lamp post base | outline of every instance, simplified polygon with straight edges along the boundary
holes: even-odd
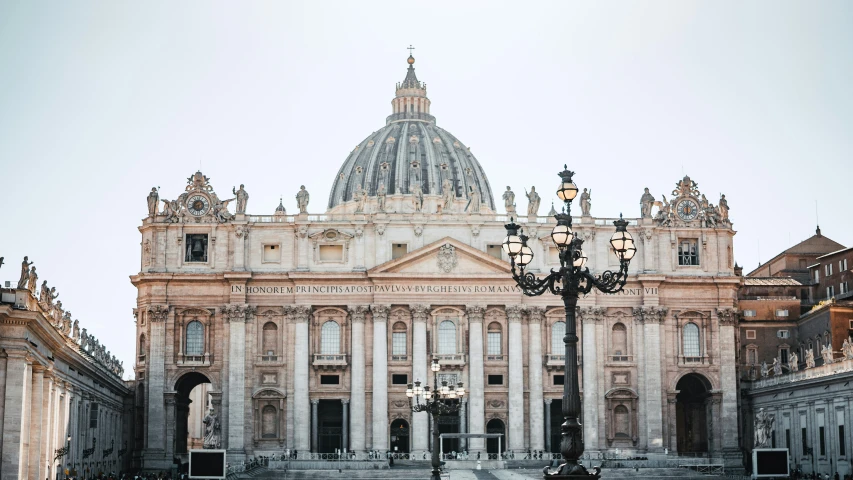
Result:
[[[563,463],[556,468],[558,469],[552,472],[549,467],[543,468],[544,479],[551,480],[596,480],[600,479],[600,475],[601,469],[598,467],[592,467],[593,473],[589,473],[583,465]]]

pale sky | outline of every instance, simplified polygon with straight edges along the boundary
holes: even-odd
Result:
[[[0,280],[17,280],[23,255],[34,261],[41,279],[56,287],[65,307],[131,370],[134,345],[132,310],[137,294],[128,277],[139,271],[141,219],[147,214],[145,198],[152,186],[161,186],[161,198],[175,198],[199,165],[223,199],[234,185],[246,184],[249,213],[271,215],[281,194],[289,213],[296,211],[294,196],[301,183],[312,193],[311,213],[323,213],[335,172],[355,145],[385,123],[396,83],[404,79],[408,44],[414,44],[418,79],[426,83],[437,123],[469,146],[486,171],[495,193],[511,185],[523,201],[523,188],[535,185],[543,197],[541,214],[547,213],[564,162],[575,172],[578,186],[592,188],[592,215],[637,217],[643,188],[668,196],[684,173],[690,175],[713,204],[725,192],[735,230],[735,259],[748,270],[814,233],[817,207],[823,234],[847,246],[853,245],[849,190],[853,134],[853,1],[497,2],[199,2],[50,2],[1,0],[0,5],[0,167],[2,212],[0,255],[6,257]]]

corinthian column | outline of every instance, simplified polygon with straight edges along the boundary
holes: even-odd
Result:
[[[599,402],[601,398],[598,381],[597,328],[600,318],[604,311],[603,307],[578,307],[578,312],[583,328],[583,409],[584,441],[587,453],[600,450],[599,435]]]
[[[31,400],[29,448],[29,464],[28,469],[30,478],[37,480],[44,476],[40,474],[41,461],[42,435],[47,433],[43,432],[44,378],[45,367],[39,364],[33,364],[32,369]]]
[[[310,430],[311,426],[310,417],[309,390],[309,346],[308,341],[309,320],[311,313],[311,305],[298,305],[287,308],[295,323],[294,344],[294,370],[293,374],[294,388],[293,396],[294,416],[294,449],[306,452],[310,451]]]
[[[483,320],[485,308],[477,305],[471,305],[467,309],[469,328],[469,360],[470,416],[469,421],[471,433],[485,433],[484,391],[483,340]],[[470,451],[475,453],[484,451],[484,442],[482,438],[472,438],[469,443]]]
[[[733,308],[721,308],[716,310],[720,325],[719,332],[719,339],[721,374],[721,384],[722,396],[720,408],[720,417],[719,421],[722,426],[722,450],[727,453],[736,453],[738,448],[737,431],[737,380],[735,368],[735,332],[737,317]]]
[[[372,446],[374,450],[386,451],[389,447],[388,405],[387,394],[387,369],[387,321],[390,308],[388,305],[372,305],[371,309],[373,313],[373,397],[372,419],[373,423],[372,435],[373,441]]]
[[[246,344],[245,337],[246,322],[250,319],[253,313],[253,308],[243,304],[230,304],[222,307],[223,317],[229,325],[228,376],[228,397],[229,401],[227,419],[228,430],[227,434],[228,442],[226,447],[229,453],[239,454],[244,452],[245,398],[245,348]]]
[[[522,451],[524,447],[524,427],[525,423],[524,408],[524,381],[522,339],[522,307],[518,305],[510,305],[505,308],[509,324],[508,333],[509,346],[508,351],[509,377],[508,382],[509,418],[507,448],[511,451]]]
[[[152,458],[157,456],[153,453],[164,453],[163,442],[156,439],[165,439],[165,408],[164,404],[165,380],[165,322],[169,314],[169,307],[165,305],[152,305],[147,308],[147,314],[150,327],[150,354],[146,361],[148,373],[148,411],[146,416],[147,424],[147,451],[151,453]],[[79,444],[79,439],[75,436],[72,443]]]
[[[368,310],[368,306],[350,306],[349,310],[352,323],[352,356],[350,408],[351,417],[350,438],[352,451],[361,452],[365,450],[366,424],[365,368],[364,327],[365,315]]]
[[[646,423],[644,427],[648,451],[657,452],[663,449],[663,421],[661,381],[662,376],[660,336],[660,324],[666,317],[667,309],[662,307],[636,307],[633,313],[643,325],[644,353],[644,361],[640,367],[643,371],[642,400],[644,405]]]
[[[426,345],[427,341],[426,328],[426,322],[429,311],[429,305],[410,305],[413,322],[413,335],[412,342],[413,348],[412,381],[421,381],[423,385],[428,384],[430,379],[427,372],[427,366],[428,362]],[[428,414],[424,412],[412,413],[412,425],[410,436],[412,443],[412,453],[428,450],[429,433],[428,426]]]
[[[544,432],[543,386],[541,328],[544,310],[540,307],[528,307],[528,339],[529,343],[528,350],[529,355],[528,364],[529,397],[528,395],[530,450],[544,450],[544,445],[543,430]]]

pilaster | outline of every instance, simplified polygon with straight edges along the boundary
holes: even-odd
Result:
[[[524,451],[524,427],[525,423],[524,406],[524,381],[522,339],[522,305],[507,305],[505,309],[508,321],[508,338],[509,392],[508,396],[509,406],[507,450],[519,452]]]
[[[350,398],[351,406],[351,449],[355,452],[363,452],[366,447],[366,411],[365,348],[364,327],[365,317],[369,307],[362,305],[360,306],[350,306],[349,311],[352,323],[351,360],[352,364],[351,375],[351,394]]]
[[[544,309],[540,307],[528,307],[528,338],[529,346],[528,351],[529,413],[529,434],[531,450],[541,450],[545,448],[543,408],[543,371],[541,327],[544,316]]]
[[[718,308],[716,313],[719,320],[719,339],[717,343],[720,349],[719,356],[721,385],[722,395],[720,409],[720,422],[722,426],[722,449],[724,454],[735,455],[738,450],[738,441],[737,390],[737,378],[735,368],[736,363],[735,354],[735,331],[737,319],[735,308]]]
[[[597,352],[598,346],[598,337],[597,326],[601,321],[601,317],[605,310],[601,307],[577,307],[577,316],[582,325],[583,345],[582,353],[583,357],[583,413],[584,443],[587,452],[595,452],[602,448],[599,438],[599,432],[603,426],[599,419],[600,414],[599,405],[603,400],[603,392],[600,391],[598,369],[599,360]]]
[[[413,358],[413,366],[412,377],[413,381],[429,382],[429,377],[427,371],[428,361],[426,345],[427,344],[426,323],[429,312],[429,305],[410,305],[410,311],[412,316],[413,332],[412,344]],[[412,414],[412,427],[410,435],[412,442],[411,452],[425,451],[428,449],[429,436],[428,416],[427,412],[417,412]]]
[[[373,314],[373,360],[372,397],[373,401],[372,418],[373,427],[372,446],[374,450],[387,451],[389,447],[388,402],[387,398],[388,392],[387,377],[388,373],[387,362],[388,358],[387,349],[387,322],[390,306],[374,304],[370,307]]]
[[[644,381],[642,387],[642,400],[644,407],[646,421],[644,427],[648,452],[660,452],[664,447],[663,433],[662,376],[660,325],[666,317],[668,311],[665,307],[647,306],[634,308],[634,317],[643,325],[644,351],[644,361],[642,365]]]
[[[41,466],[42,438],[44,426],[44,377],[45,369],[42,365],[35,363],[32,367],[31,392],[30,413],[30,432],[28,456],[28,473],[30,479],[39,480],[44,476],[41,473]]]
[[[246,348],[245,334],[247,321],[251,319],[255,309],[245,304],[229,304],[222,307],[222,313],[225,320],[229,324],[228,377],[227,450],[229,455],[243,455],[245,451],[245,436],[246,386],[245,382],[246,362],[245,354]]]
[[[485,433],[484,371],[483,330],[483,320],[485,307],[477,305],[469,305],[467,309],[469,332],[469,354],[470,414],[470,433]],[[485,448],[483,438],[471,438],[469,444],[470,452],[475,453],[483,452]]]
[[[298,305],[287,308],[288,313],[294,318],[294,349],[293,372],[294,390],[293,395],[294,417],[294,449],[305,452],[310,450],[310,419],[309,390],[309,320],[311,313],[311,305]]]
[[[166,426],[163,396],[165,391],[165,327],[167,318],[174,315],[169,306],[165,305],[152,305],[147,308],[146,313],[150,331],[150,357],[146,359],[148,378],[148,409],[146,417],[147,429],[146,457],[153,460],[157,455],[165,453],[162,442],[155,439],[164,439]],[[72,443],[77,445],[78,439],[74,436]]]

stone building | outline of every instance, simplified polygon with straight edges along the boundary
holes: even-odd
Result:
[[[133,424],[131,419],[134,402],[132,392],[122,379],[122,367],[96,339],[88,335],[61,305],[43,283],[40,297],[35,297],[35,272],[32,268],[27,281],[22,274],[22,285],[0,289],[0,412],[0,479],[53,479],[66,472],[75,476],[85,476],[126,470],[130,466],[131,458],[128,441]]]
[[[850,286],[853,282],[853,247],[850,247],[831,252],[816,258],[816,263],[809,266],[809,274],[813,282],[813,298],[816,302],[834,298],[838,300],[848,299],[853,295],[850,291]]]
[[[221,420],[221,445],[232,457],[283,452],[386,451],[421,452],[429,448],[429,419],[425,413],[412,414],[405,392],[408,382],[431,381],[428,364],[438,358],[443,381],[463,382],[468,392],[459,414],[439,418],[441,432],[504,433],[503,449],[559,451],[561,413],[564,314],[560,297],[525,297],[514,285],[501,245],[509,215],[522,222],[536,256],[528,270],[543,272],[560,265],[550,235],[556,220],[539,214],[540,196],[531,192],[526,214],[516,213],[515,195],[508,186],[502,196],[504,213],[499,213],[484,169],[460,139],[438,127],[410,56],[407,77],[398,86],[386,124],[352,149],[333,180],[325,214],[308,214],[308,188],[297,193],[298,214],[288,215],[282,203],[269,215],[246,213],[248,194],[241,186],[234,199],[219,199],[210,180],[199,171],[189,178],[184,192],[172,192],[168,202],[151,190],[148,217],[141,222],[140,272],[130,278],[137,290],[137,432],[135,448],[143,468],[161,468],[188,449],[188,421],[201,415],[195,401],[189,402],[194,388],[205,383],[213,410]],[[628,229],[639,242],[625,290],[617,295],[588,295],[578,303],[586,451],[705,452],[715,456],[738,455],[735,307],[740,278],[733,274],[732,228],[724,196],[717,207],[710,205],[691,178],[683,177],[667,201],[644,195],[639,218],[630,219]],[[575,218],[575,233],[583,237],[590,270],[597,274],[619,265],[608,244],[615,219],[583,215]],[[444,450],[495,451],[498,444],[471,439],[467,445],[449,441]]]
[[[822,235],[819,226],[813,236],[785,250],[759,266],[746,275],[752,277],[791,277],[804,284],[808,284],[810,280],[809,273],[809,266],[814,265],[818,257],[844,248],[844,246]]]

